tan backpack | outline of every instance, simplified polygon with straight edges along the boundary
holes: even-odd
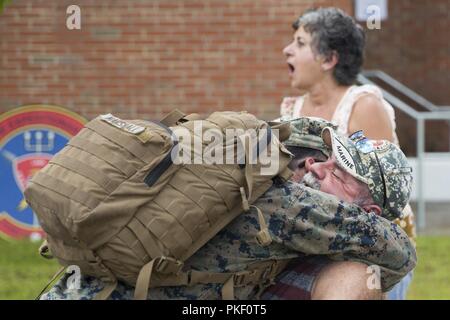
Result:
[[[193,138],[196,133],[193,124],[201,122],[203,130],[214,129],[224,133],[226,129],[241,129],[270,130],[270,126],[247,112],[215,112],[203,121],[195,114],[187,116],[176,110],[159,123],[137,120],[124,121],[109,114],[100,116],[91,121],[41,170],[32,178],[25,191],[26,200],[36,214],[43,229],[47,235],[46,243],[40,248],[43,256],[50,252],[63,266],[78,265],[82,273],[100,278],[107,284],[95,299],[107,299],[115,288],[118,279],[136,287],[135,298],[146,299],[149,287],[176,285],[193,285],[199,283],[223,283],[223,297],[228,300],[234,297],[233,288],[238,285],[257,284],[272,279],[285,266],[285,261],[267,261],[253,264],[247,271],[238,273],[210,273],[183,270],[183,262],[190,257],[201,247],[266,191],[272,185],[274,176],[289,179],[291,172],[287,167],[291,156],[273,134],[268,134],[270,152],[276,149],[279,153],[277,171],[270,175],[261,175],[261,163],[251,164],[247,147],[245,154],[245,164],[173,164],[172,153],[181,145],[172,131],[181,127],[186,128]],[[261,229],[258,239],[263,246],[271,242],[263,217],[259,211]],[[289,125],[279,125],[281,141],[290,135]],[[230,144],[234,149],[240,141],[245,144],[245,139],[241,135]]]

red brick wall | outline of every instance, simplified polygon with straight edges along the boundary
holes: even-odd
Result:
[[[367,30],[368,42],[366,52],[367,59],[365,68],[372,68],[381,69],[403,82],[435,104],[450,105],[450,92],[449,88],[450,78],[450,0],[419,1],[409,0],[388,0],[389,6],[389,16],[387,20],[381,23],[381,30]]]
[[[89,119],[100,113],[112,112],[120,116],[155,118],[174,107],[188,111],[207,112],[224,109],[246,109],[268,119],[277,116],[279,104],[283,96],[294,93],[290,88],[282,49],[291,39],[291,23],[304,10],[312,5],[333,5],[352,11],[352,0],[296,0],[205,0],[201,1],[157,0],[140,1],[56,0],[13,0],[0,16],[0,112],[25,104],[36,103],[56,104],[70,108]],[[81,30],[67,30],[66,25],[66,9],[72,3],[81,7]]]
[[[368,39],[365,69],[381,69],[437,105],[450,105],[450,0],[419,1],[415,0],[388,0],[389,8],[389,16],[387,20],[381,23],[381,30],[367,30]],[[447,151],[449,144],[449,135],[447,122],[441,121],[426,121],[427,151]],[[410,154],[415,154],[415,121],[398,111],[398,131],[402,146]]]

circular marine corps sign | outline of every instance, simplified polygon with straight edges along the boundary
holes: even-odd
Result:
[[[35,215],[24,199],[23,192],[32,176],[49,162],[53,155],[63,148],[71,137],[78,133],[87,121],[81,117],[70,111],[60,107],[44,105],[30,105],[14,109],[1,115],[0,116],[0,237],[19,239],[23,238],[40,239],[43,234]]]

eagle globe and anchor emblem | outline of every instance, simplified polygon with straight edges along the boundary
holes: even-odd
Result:
[[[44,235],[36,216],[26,202],[23,194],[28,182],[34,174],[47,164],[54,155],[66,145],[69,139],[80,131],[86,122],[82,117],[64,108],[46,105],[31,105],[17,108],[0,115],[0,237],[11,239],[23,239],[40,240]]]

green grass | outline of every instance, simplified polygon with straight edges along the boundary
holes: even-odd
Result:
[[[0,238],[0,299],[34,299],[59,268],[59,266],[56,261],[44,259],[39,256],[37,251],[39,244],[27,242],[7,242]],[[408,299],[450,299],[450,237],[440,236],[422,236],[418,238],[418,264],[415,272],[413,281],[408,294]]]
[[[34,299],[46,285],[59,268],[59,264],[55,261],[42,258],[38,253],[39,244],[26,241],[12,242],[8,242],[0,238],[0,299]]]
[[[415,270],[414,277],[409,290],[408,299],[443,299],[450,300],[450,236],[423,236],[418,238],[417,245],[418,264]]]

